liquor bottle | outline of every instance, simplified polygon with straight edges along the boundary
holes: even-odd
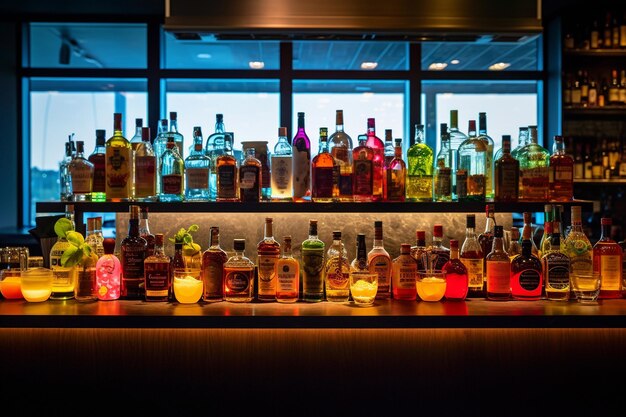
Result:
[[[450,147],[450,136],[447,125],[446,123],[441,123],[440,128],[441,148],[435,160],[435,166],[434,197],[434,201],[448,202],[452,200],[452,162],[453,154]]]
[[[88,252],[83,251],[82,257],[80,261],[76,266],[76,270],[77,274],[76,283],[74,290],[74,299],[79,302],[90,302],[97,301],[96,284],[96,266],[98,259],[96,253],[89,248]]]
[[[458,167],[458,150],[460,145],[467,139],[467,135],[458,129],[458,110],[454,109],[450,111],[450,124],[449,128],[450,142],[452,169],[452,200],[456,202],[458,198],[457,194],[456,175]]]
[[[63,159],[59,164],[59,171],[60,175],[59,179],[60,183],[60,201],[72,201],[72,191],[71,176],[69,170],[69,165],[72,160],[72,142],[69,141],[65,143],[65,154]]]
[[[406,197],[408,201],[433,201],[433,162],[434,156],[432,148],[425,143],[424,130],[424,126],[420,124],[415,124],[415,131],[414,142],[407,151],[407,184]]]
[[[388,168],[391,161],[395,156],[395,149],[393,140],[392,129],[385,129],[384,152],[384,166],[386,170]]]
[[[352,194],[355,202],[369,202],[373,200],[374,168],[374,161],[375,155],[373,149],[367,145],[367,136],[361,134],[358,138],[359,145],[353,149],[353,176],[352,180],[353,190]]]
[[[271,185],[272,199],[278,201],[282,200],[291,201],[293,196],[292,173],[292,149],[287,138],[287,127],[279,127],[278,132],[278,140],[274,148],[274,151],[271,156]]]
[[[117,202],[130,200],[132,196],[132,183],[133,179],[132,164],[132,148],[129,141],[123,136],[122,129],[122,113],[114,113],[114,131],[113,136],[108,139],[105,145],[106,151],[106,189],[105,189],[107,201]]]
[[[209,173],[211,165],[211,159],[204,153],[203,146],[202,130],[200,126],[195,126],[193,130],[193,146],[187,157],[184,161],[185,181],[185,201],[209,201]]]
[[[597,20],[594,20],[592,24],[591,30],[590,33],[590,49],[598,49],[600,45],[599,41],[600,37],[599,25]]]
[[[101,234],[101,229],[102,217],[88,217],[87,220],[87,228],[85,238],[85,243],[87,243],[91,249],[91,250],[98,258],[104,255],[104,249],[103,242],[104,240]],[[100,233],[98,233],[97,229],[100,229]],[[99,222],[99,226],[97,225]]]
[[[521,126],[523,127],[519,127],[518,140],[518,145],[512,150],[511,151],[511,156],[512,156],[516,159],[518,159],[518,155],[520,150],[529,143],[530,139],[529,134],[529,130],[527,126]]]
[[[106,150],[105,146],[106,138],[106,131],[103,129],[96,129],[95,148],[87,160],[92,163],[94,167],[93,181],[92,186],[91,201],[98,202],[106,201]]]
[[[155,235],[151,233],[149,223],[149,210],[147,206],[143,205],[140,209],[139,231],[139,235],[146,240],[147,245],[146,248],[146,256],[150,256],[154,254],[155,246]]]
[[[313,159],[311,163],[311,199],[315,202],[331,202],[337,199],[339,195],[338,182],[336,175],[338,166],[333,156],[329,153],[327,140],[328,130],[325,126],[319,129],[319,152]]]
[[[468,123],[468,138],[459,146],[458,153],[458,168],[456,174],[456,178],[458,201],[485,201],[486,191],[485,184],[485,180],[487,165],[487,149],[486,142],[480,139],[476,135],[476,121],[471,119]]]
[[[141,142],[136,145],[134,153],[134,199],[137,201],[156,201],[157,197],[156,179],[157,159],[150,141],[150,127],[141,127]]]
[[[169,129],[166,136],[168,137],[173,137],[176,145],[179,156],[184,160],[185,156],[184,155],[184,136],[179,132],[177,124],[177,112],[173,111],[169,111]]]
[[[426,271],[427,264],[427,260],[426,255],[428,249],[426,243],[426,232],[423,230],[416,230],[416,243],[413,247],[412,245],[410,253],[415,260],[417,264],[418,272]]]
[[[231,302],[248,302],[252,301],[254,292],[254,275],[255,265],[249,258],[245,256],[245,239],[234,239],[233,248],[235,253],[226,262],[223,269],[224,279],[224,300]]]
[[[525,232],[526,234],[526,229],[528,229],[531,237],[532,249],[531,247],[532,252],[535,256],[539,256],[539,251],[535,243],[534,238],[534,233],[532,225],[532,212],[523,212],[523,221],[522,238]]]
[[[459,258],[459,242],[455,239],[450,239],[450,260],[441,268],[446,274],[446,288],[444,296],[446,300],[465,300],[467,296],[469,281],[467,268]]]
[[[105,238],[103,242],[104,251],[104,255],[99,258],[96,267],[96,293],[99,300],[107,301],[119,299],[120,295],[121,274],[122,270],[120,260],[114,253],[116,243],[114,238]]]
[[[365,234],[359,233],[356,237],[356,251],[355,258],[351,261],[349,271],[350,269],[350,273],[357,272],[370,272],[368,266],[367,257],[366,238]]]
[[[593,248],[589,239],[583,230],[582,223],[581,206],[571,206],[571,228],[564,242],[564,251],[570,259],[571,275],[591,275],[593,271]]]
[[[333,240],[331,245],[328,249],[326,256],[324,271],[326,294],[327,301],[334,302],[345,302],[349,301],[349,276],[350,266],[347,251],[342,241],[342,235],[341,231],[333,231]]]
[[[520,177],[521,185],[518,198],[522,201],[545,201],[549,199],[550,190],[549,181],[549,168],[550,156],[548,151],[537,143],[537,126],[529,126],[530,138],[530,143],[520,150],[518,157],[520,164]]]
[[[542,258],[543,254],[547,253],[550,249],[551,239],[551,235],[553,231],[553,206],[550,204],[546,204],[544,207],[544,230],[540,242],[538,246],[538,257]]]
[[[493,243],[491,251],[485,258],[486,268],[486,299],[502,301],[511,299],[511,277],[510,260],[507,253],[504,251],[503,226],[495,226]]]
[[[585,145],[584,160],[584,177],[582,178],[590,179],[594,178],[593,177],[593,161],[592,157],[593,157],[591,150],[591,146],[590,143],[586,143]]]
[[[373,161],[372,193],[372,201],[381,201],[384,197],[383,193],[384,171],[384,144],[382,140],[376,136],[375,125],[375,118],[367,118],[367,138],[366,145],[372,149],[374,154]]]
[[[581,106],[584,107],[588,107],[589,99],[589,87],[588,74],[586,70],[582,70],[584,71],[579,71],[581,83]]]
[[[265,218],[264,233],[264,237],[257,245],[258,279],[258,301],[276,301],[276,272],[275,265],[280,256],[280,244],[274,239],[273,232],[273,219],[269,217]]]
[[[626,12],[625,10],[622,19],[620,23],[619,30],[620,37],[619,46],[621,48],[626,48]]]
[[[394,157],[391,161],[388,168],[386,170],[386,190],[387,188],[386,197],[387,201],[398,201],[402,202],[405,201],[406,189],[406,175],[407,171],[406,164],[402,157],[402,144],[401,139],[395,138]]]
[[[224,297],[223,288],[223,269],[224,265],[228,259],[227,253],[221,248],[219,238],[219,227],[213,225],[210,229],[210,239],[208,248],[203,252],[202,259],[202,278],[204,285],[203,295],[202,299],[206,302],[217,302],[222,301]]]
[[[521,253],[511,260],[511,294],[514,299],[519,300],[541,300],[543,284],[543,271],[542,264],[539,258],[532,253],[532,237],[528,228],[522,237]]]
[[[76,141],[76,152],[68,166],[69,173],[71,177],[72,187],[72,201],[90,201],[92,189],[94,170],[93,164],[86,159],[84,153],[84,141]]]
[[[292,256],[292,240],[291,236],[284,236],[283,241],[283,251],[282,255],[276,262],[276,301],[283,303],[293,303],[298,301],[299,295],[300,266],[298,261]]]
[[[171,259],[164,252],[164,235],[158,232],[155,236],[155,245],[153,254],[145,258],[144,263],[144,277],[145,301],[158,301],[167,302],[171,291],[171,279],[172,275],[171,266]]]
[[[598,86],[595,80],[591,79],[589,86],[588,97],[588,106],[591,107],[597,107],[598,105]]]
[[[147,241],[139,235],[139,221],[140,207],[136,205],[130,205],[129,231],[128,234],[121,242],[121,260],[122,269],[121,292],[121,297],[125,299],[138,299],[143,300],[145,296],[143,284],[144,280],[144,261],[146,257]]]
[[[548,300],[568,301],[570,292],[570,259],[561,249],[560,218],[558,217],[553,220],[553,231],[551,235],[551,239],[550,250],[545,253],[541,258],[543,266],[545,284],[545,295]]]
[[[487,129],[486,112],[479,112],[479,121],[478,138],[484,142],[487,148],[485,164],[485,197],[489,199],[494,199],[494,167],[493,163],[494,147],[494,141],[487,133]]]
[[[507,249],[507,253],[512,262],[516,257],[522,253],[522,247],[520,241],[520,233],[519,228],[512,226],[510,232],[510,238],[509,245]]]
[[[310,200],[311,192],[311,183],[310,176],[311,156],[310,141],[305,129],[305,112],[298,112],[298,128],[296,134],[292,140],[292,162],[293,184],[293,200],[300,202]]]
[[[167,148],[168,119],[160,119],[159,121],[157,133],[156,137],[153,139],[152,144],[154,153],[157,159],[157,165],[156,169],[157,177],[157,188],[161,182],[160,174],[162,161],[162,157]]]
[[[171,266],[172,276],[175,276],[177,270],[184,269],[187,267],[183,253],[183,242],[174,242],[174,254],[171,260]],[[171,284],[168,296],[168,300],[171,302],[177,301],[174,292],[174,286]]]
[[[245,159],[243,160],[239,169],[239,194],[241,202],[259,202],[261,199],[262,177],[262,165],[260,160],[256,158],[255,149],[254,147],[244,148],[245,155]]]
[[[477,297],[484,297],[484,253],[476,236],[475,229],[475,214],[466,214],[466,232],[464,241],[461,247],[460,255],[460,259],[466,267],[468,272],[468,297],[474,298]]]
[[[164,202],[180,202],[184,200],[184,162],[177,150],[177,146],[173,136],[168,137],[167,147],[161,158],[160,171],[160,180],[159,201]]]
[[[390,255],[384,247],[383,238],[383,225],[382,221],[378,220],[374,222],[374,237],[372,249],[367,254],[367,264],[370,272],[378,274],[378,287],[376,295],[376,299],[387,299],[391,297],[391,286],[392,264]]]
[[[426,258],[427,256],[427,265],[424,266],[427,271],[440,272],[443,266],[450,258],[450,250],[443,245],[443,226],[440,224],[434,224],[433,231],[432,244],[427,249]]]
[[[608,105],[616,105],[620,104],[619,97],[619,88],[618,69],[611,69],[611,83],[608,88]]]
[[[66,300],[74,297],[74,290],[76,283],[77,275],[76,266],[66,267],[62,265],[61,260],[63,253],[72,245],[65,236],[58,236],[57,240],[50,249],[50,268],[53,274],[52,289],[50,300]],[[65,218],[71,218],[73,224],[73,205],[67,204]],[[72,230],[76,230],[73,226]]]
[[[136,118],[135,121],[135,132],[133,136],[131,137],[130,141],[133,151],[136,151],[138,146],[142,143],[143,140],[142,135],[143,119],[141,118]]]
[[[583,149],[583,144],[577,141],[574,154],[575,155],[574,164],[574,179],[584,179],[584,168]]]
[[[223,114],[217,113],[216,118],[214,133],[210,134],[207,138],[204,150],[206,155],[211,159],[209,182],[209,197],[210,201],[216,201],[217,195],[217,181],[216,160],[218,156],[224,154],[225,124],[224,126]]]
[[[481,247],[482,252],[485,256],[490,253],[493,243],[495,226],[496,226],[494,204],[486,204],[486,220],[485,225],[484,232],[480,233],[478,237],[478,241]]]
[[[224,153],[220,155],[216,158],[216,181],[217,188],[216,201],[221,202],[229,202],[239,201],[239,186],[238,182],[239,178],[238,171],[239,170],[238,161],[232,154],[232,149],[231,136],[227,133],[224,137]]]
[[[573,198],[573,187],[574,165],[574,161],[571,155],[566,154],[563,136],[557,135],[554,138],[555,150],[549,159],[549,177],[550,199],[553,201],[571,201]]]
[[[344,130],[343,110],[336,110],[336,130],[328,139],[329,150],[339,167],[339,177],[338,181],[339,195],[339,201],[347,202],[353,200],[352,194],[353,186],[352,188],[353,147],[353,143],[351,138]]]
[[[510,153],[511,139],[509,135],[502,135],[502,155],[499,159],[495,160],[494,167],[495,190],[494,201],[499,202],[518,202],[519,174],[519,161],[512,157]]]
[[[325,243],[318,238],[318,224],[317,220],[309,220],[309,227],[308,238],[302,242],[301,248],[302,284],[302,301],[315,302],[323,301],[324,297],[324,278],[323,271],[324,269]]]
[[[593,271],[600,274],[600,292],[598,296],[599,299],[622,298],[622,268],[623,254],[622,249],[611,237],[611,231],[612,219],[604,217],[601,220],[601,234],[600,238],[593,247]]]
[[[418,271],[417,261],[411,256],[411,244],[402,243],[400,250],[400,255],[392,260],[392,298],[398,300],[416,300],[417,295],[416,290],[416,282]]]

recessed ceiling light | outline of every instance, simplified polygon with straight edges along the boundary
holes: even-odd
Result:
[[[263,69],[265,64],[264,63],[263,61],[250,61],[249,63],[249,67],[252,69]]]
[[[210,59],[212,57],[211,54],[207,53],[198,53],[197,56],[197,58],[202,59]]]
[[[512,64],[509,63],[500,62],[492,65],[488,68],[489,70],[498,71],[503,70],[507,68]]]
[[[446,68],[447,67],[447,63],[431,63],[428,69],[431,70],[442,70]]]
[[[454,59],[450,61],[450,64],[455,65],[459,64],[461,62],[457,59]]]
[[[372,70],[376,68],[378,64],[377,62],[365,61],[361,63],[361,69],[366,70]]]

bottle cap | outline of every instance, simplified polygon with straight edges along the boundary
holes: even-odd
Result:
[[[95,218],[91,217],[89,218],[87,218],[87,231],[92,232],[95,230]]]
[[[245,250],[245,239],[234,239],[233,243],[233,247],[235,251],[241,251]]]
[[[551,204],[547,204],[545,205],[544,206],[544,212],[547,213],[552,213],[553,207]]]
[[[416,233],[416,239],[419,241],[425,241],[426,237],[426,232],[423,230],[417,230]]]
[[[404,254],[409,254],[411,249],[411,245],[410,244],[402,243],[401,246],[401,253]]]
[[[115,249],[116,243],[116,242],[115,238],[105,238],[103,241],[104,253],[107,254],[113,254]]]
[[[143,119],[141,118],[136,118],[135,121],[135,126],[138,127],[142,127],[143,125]]]
[[[342,232],[340,231],[334,231],[332,232],[333,240],[340,240],[342,236]]]
[[[513,226],[512,228],[511,226],[511,240],[519,240],[520,235],[519,230],[519,228]]]
[[[450,239],[450,249],[457,249],[459,248],[459,244],[458,240],[454,239]]]
[[[475,228],[476,223],[475,222],[475,215],[473,214],[467,214],[466,219],[466,227],[469,228]]]
[[[150,141],[151,137],[150,127],[141,127],[141,133],[142,141],[146,142],[149,141]]]
[[[154,233],[155,241],[155,246],[162,246],[164,241],[164,235],[161,233],[156,233],[155,235]]]
[[[130,217],[133,218],[137,219],[139,218],[140,208],[138,205],[131,205],[130,208]]]
[[[501,238],[503,237],[503,226],[495,226],[494,229],[494,237]]]
[[[223,114],[218,114],[220,113],[216,114],[216,121],[221,123],[223,120]]]
[[[287,136],[287,128],[285,127],[279,127],[278,132],[278,136],[285,137]]]
[[[380,220],[376,220],[374,223],[374,227],[377,228],[382,228],[383,224],[384,223]]]
[[[440,224],[435,224],[433,228],[433,236],[438,237],[443,237],[443,226]]]
[[[169,114],[172,121],[176,121],[177,119],[177,112],[173,111],[172,110]]]

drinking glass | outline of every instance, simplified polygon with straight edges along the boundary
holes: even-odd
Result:
[[[25,299],[30,302],[40,302],[48,300],[51,294],[52,288],[53,274],[52,269],[40,267],[30,268],[28,270],[22,271],[21,280],[21,290]]]
[[[416,288],[419,298],[423,301],[436,302],[441,300],[445,294],[446,286],[446,276],[445,272],[422,272],[418,272],[418,276],[416,282]]]
[[[353,272],[350,272],[350,290],[352,298],[356,305],[361,306],[370,306],[374,304],[374,302],[378,287],[378,273],[373,273],[357,271]]]
[[[181,304],[196,303],[200,300],[203,293],[203,282],[201,276],[201,268],[176,268],[174,272],[173,289],[176,300]]]
[[[578,302],[583,303],[592,303],[596,302],[600,291],[600,272],[582,271],[580,272],[574,272],[570,275],[571,285]]]
[[[23,295],[21,291],[21,271],[18,269],[2,269],[0,272],[0,292],[5,299],[22,299]]]

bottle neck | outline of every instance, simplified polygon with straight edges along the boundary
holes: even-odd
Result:
[[[459,248],[457,247],[452,247],[450,250],[450,259],[459,259]]]
[[[492,251],[497,252],[503,252],[504,250],[504,242],[502,237],[494,237],[492,247]]]
[[[466,238],[470,239],[474,239],[476,235],[475,234],[475,228],[473,227],[466,227]]]
[[[522,255],[527,258],[529,258],[532,254],[532,242],[528,239],[524,239],[521,244],[522,250]]]
[[[292,256],[292,246],[291,241],[284,241],[283,244],[283,257],[287,258],[291,258]]]
[[[132,237],[138,237],[139,235],[139,220],[137,219],[130,219],[129,222],[129,236]]]
[[[315,224],[310,224],[309,227],[309,239],[318,239],[318,234],[317,225]]]
[[[611,232],[611,225],[601,225],[601,233],[600,240],[610,240]]]
[[[327,140],[320,140],[319,148],[319,152],[317,153],[327,153],[328,151],[328,144]]]
[[[265,223],[264,232],[264,239],[273,239],[273,226],[271,222],[267,222]]]
[[[224,133],[225,127],[224,123],[221,121],[217,121],[215,125],[215,133]]]
[[[143,231],[147,233],[149,233],[150,232],[149,227],[148,217],[141,217],[139,221],[139,228]]]
[[[493,233],[495,225],[496,225],[494,217],[490,214],[486,219],[485,230],[486,233]]]

